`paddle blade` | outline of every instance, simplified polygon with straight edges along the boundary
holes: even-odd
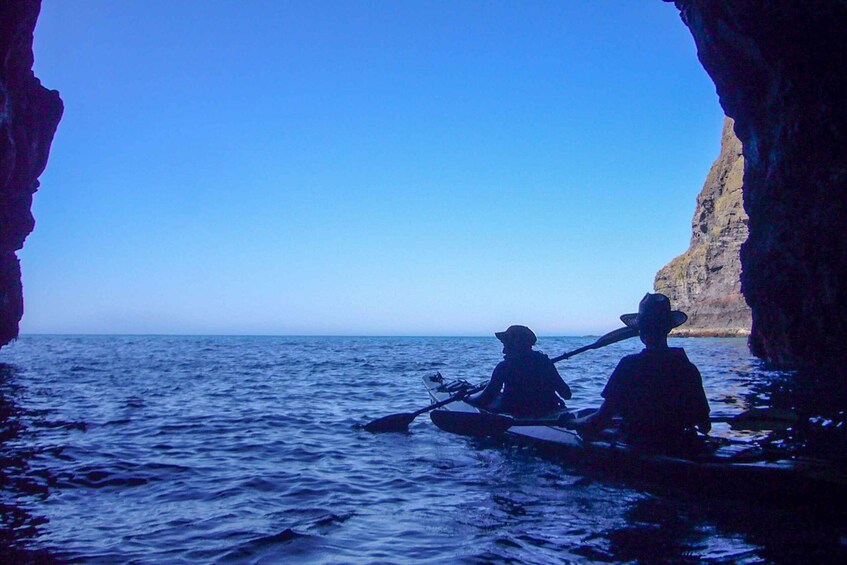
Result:
[[[790,410],[775,408],[755,408],[747,410],[743,413],[738,415],[730,425],[732,429],[758,431],[767,430],[784,431],[790,428],[797,423],[798,417],[796,413]]]
[[[731,428],[735,430],[760,431],[784,431],[790,428],[797,423],[798,417],[796,413],[790,410],[775,408],[754,408],[746,411],[733,417],[711,417],[712,422],[720,422],[729,423]]]
[[[373,421],[364,426],[364,430],[375,433],[405,431],[416,415],[408,413],[400,413],[386,416]]]
[[[457,412],[442,410],[437,410],[430,413],[431,419],[436,426],[445,431],[456,434],[477,437],[496,436],[502,434],[516,422],[511,417],[487,413]]]

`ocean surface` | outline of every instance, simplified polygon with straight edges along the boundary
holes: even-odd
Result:
[[[734,563],[846,561],[847,525],[842,509],[768,504],[672,490],[588,474],[568,462],[543,457],[533,449],[451,435],[439,430],[423,414],[404,433],[370,434],[359,426],[383,415],[414,410],[429,404],[420,379],[439,371],[446,377],[483,382],[502,355],[496,338],[199,337],[133,336],[24,336],[0,352],[0,514],[0,561],[50,560],[92,563],[436,563],[697,562]],[[772,377],[737,339],[675,339],[701,371],[714,414],[733,415],[768,397],[757,384]],[[641,349],[635,338],[562,361],[557,367],[574,392],[572,407],[596,406],[603,384],[621,356]],[[552,356],[594,342],[592,337],[541,338],[537,347]],[[758,439],[717,424],[713,433],[745,441]]]

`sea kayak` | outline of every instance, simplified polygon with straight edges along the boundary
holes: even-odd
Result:
[[[794,458],[771,451],[766,451],[754,444],[711,437],[703,438],[689,448],[676,450],[670,453],[628,444],[615,438],[614,433],[604,434],[602,439],[586,440],[567,426],[568,419],[588,414],[595,409],[564,410],[531,420],[515,419],[509,427],[496,434],[504,440],[533,445],[544,453],[561,458],[594,472],[630,479],[647,480],[651,483],[694,491],[779,500],[789,499],[802,500],[829,498],[847,499],[847,474],[826,461],[804,458]],[[427,392],[433,401],[442,401],[469,384],[462,381],[450,381],[437,375],[423,378]],[[454,401],[432,412],[432,420],[437,425],[443,420],[475,419],[471,416],[438,417],[445,415],[439,411],[471,414],[490,414],[463,401]],[[455,433],[457,428],[441,424],[441,428]]]

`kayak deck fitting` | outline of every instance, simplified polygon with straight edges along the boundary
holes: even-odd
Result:
[[[847,475],[826,461],[806,458],[792,458],[783,453],[764,450],[752,443],[713,437],[703,438],[697,442],[697,449],[671,453],[629,445],[606,433],[598,440],[586,440],[575,431],[561,425],[532,425],[520,425],[521,419],[515,418],[516,422],[505,430],[496,430],[495,435],[507,441],[533,445],[543,453],[604,474],[630,479],[647,479],[650,483],[699,492],[777,500],[808,501],[812,499],[847,499]],[[450,381],[437,375],[422,378],[426,389],[433,402],[443,401],[471,384],[464,381]],[[456,400],[431,412],[433,422],[439,425],[439,411],[475,414],[491,414],[461,400]],[[561,417],[564,422],[571,414],[575,417],[588,415],[594,408],[578,410],[562,410],[549,416],[551,421]],[[448,431],[459,433],[454,429],[443,427]]]

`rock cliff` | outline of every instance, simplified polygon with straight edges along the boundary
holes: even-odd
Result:
[[[742,290],[752,310],[751,350],[781,367],[799,367],[847,374],[847,241],[847,56],[847,4],[842,0],[674,0],[695,41],[700,61],[713,80],[724,112],[735,120],[735,133],[742,142],[744,157],[744,205],[749,218],[749,238],[741,248]]]
[[[37,179],[46,165],[50,146],[64,107],[57,92],[44,88],[32,72],[33,58],[32,48],[33,32],[40,9],[40,0],[1,0],[0,5],[0,347],[18,336],[18,325],[23,313],[23,301],[20,266],[16,254],[35,224],[31,212],[32,196],[39,186]]]
[[[726,117],[723,128],[720,153],[710,170],[697,200],[689,249],[658,272],[654,284],[655,291],[669,296],[675,308],[685,311],[689,316],[688,323],[674,331],[675,335],[714,336],[750,335],[751,313],[741,293],[741,274],[740,249],[748,234],[747,220],[742,201],[743,169],[742,145],[733,132],[733,121]]]

